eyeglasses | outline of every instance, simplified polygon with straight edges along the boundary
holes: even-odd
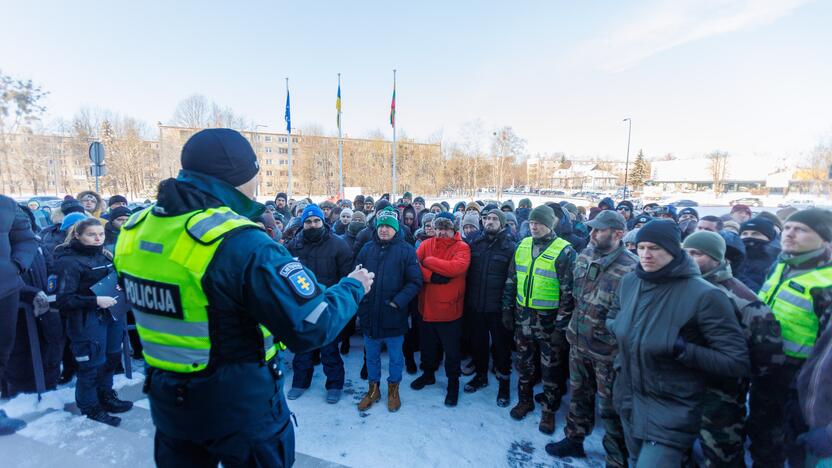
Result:
[[[632,210],[628,207],[624,206],[621,206],[617,208],[617,211],[630,211]]]

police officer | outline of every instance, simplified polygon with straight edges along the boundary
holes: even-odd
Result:
[[[510,412],[512,419],[521,420],[534,410],[533,394],[536,352],[540,353],[541,376],[543,383],[542,412],[538,430],[549,435],[554,432],[554,415],[566,390],[568,371],[568,346],[563,330],[574,307],[574,300],[572,295],[573,275],[576,253],[567,241],[557,237],[554,232],[558,219],[552,207],[543,205],[532,210],[529,216],[530,237],[525,238],[516,249],[510,275],[504,288],[503,303],[504,324],[509,325],[514,320],[515,342],[518,354],[517,367],[519,378],[518,388],[519,402]]]
[[[759,291],[758,297],[769,306],[780,324],[786,362],[772,375],[752,378],[752,387],[758,384],[763,391],[750,396],[751,417],[748,426],[752,442],[750,450],[755,466],[783,466],[785,458],[791,466],[803,466],[805,456],[802,447],[796,443],[797,436],[806,430],[798,405],[795,377],[812,351],[819,333],[820,318],[832,311],[832,255],[829,250],[832,239],[832,211],[814,208],[793,213],[784,224],[781,238],[782,252],[777,263]]]
[[[254,151],[242,135],[231,129],[207,129],[194,134],[182,148],[180,176],[160,182],[157,204],[132,216],[123,227],[116,249],[116,267],[136,319],[147,367],[145,386],[155,427],[155,460],[158,466],[215,466],[220,462],[227,466],[290,466],[294,461],[294,437],[274,345],[279,340],[295,352],[309,351],[332,341],[357,310],[357,306],[372,284],[373,274],[359,268],[331,288],[321,288],[314,275],[249,219],[260,215],[265,208],[252,200],[259,168]]]
[[[621,421],[613,406],[612,389],[615,376],[613,362],[618,351],[615,337],[607,330],[605,322],[622,277],[635,269],[638,261],[637,257],[629,252],[622,241],[626,227],[626,221],[620,212],[604,210],[586,224],[593,229],[590,234],[590,245],[582,251],[575,264],[573,294],[577,302],[565,335],[571,347],[569,360],[571,396],[565,429],[565,438],[558,442],[546,445],[547,454],[557,457],[584,457],[583,440],[591,433],[595,419],[595,394],[598,394],[600,413],[605,431],[603,442],[606,454],[606,467],[626,467],[628,455]]]

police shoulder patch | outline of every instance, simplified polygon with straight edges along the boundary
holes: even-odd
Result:
[[[299,270],[303,270],[303,266],[297,261],[292,261],[283,266],[279,271],[279,273],[282,277],[287,278],[293,273]]]
[[[316,294],[317,290],[316,284],[302,267],[300,269],[288,275],[287,279],[294,292],[303,298],[311,298]]]

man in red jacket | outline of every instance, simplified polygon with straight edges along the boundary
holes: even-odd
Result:
[[[440,213],[434,220],[435,237],[427,239],[421,243],[416,253],[422,270],[424,285],[419,297],[419,306],[422,318],[420,347],[423,374],[411,383],[411,388],[418,390],[436,382],[434,373],[438,368],[442,348],[445,353],[445,368],[448,384],[445,406],[454,407],[458,403],[460,367],[460,343],[462,335],[462,325],[463,303],[465,292],[465,280],[470,261],[470,250],[455,228],[453,215],[449,213]]]

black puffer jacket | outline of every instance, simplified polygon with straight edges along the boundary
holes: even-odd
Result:
[[[301,263],[312,271],[320,283],[327,287],[333,286],[350,273],[352,264],[352,253],[344,240],[334,235],[328,227],[324,226],[323,236],[315,242],[310,241],[305,238],[306,231],[300,231],[286,246],[290,253],[299,259]]]
[[[95,253],[88,251],[78,240],[74,239],[67,244],[58,245],[55,252],[55,270],[58,274],[58,288],[55,306],[65,315],[69,317],[74,314],[94,312],[98,310],[96,295],[89,289],[113,271],[112,259],[100,248]]]
[[[0,298],[6,297],[10,294],[18,292],[24,284],[19,274],[28,269],[31,265],[37,251],[38,245],[29,217],[23,212],[13,199],[0,195]]]
[[[502,293],[509,273],[509,269],[515,250],[516,244],[506,228],[494,235],[484,234],[478,237],[470,244],[471,260],[467,275],[464,309],[466,314],[473,313],[500,313]]]
[[[615,408],[619,413],[626,430],[634,437],[684,449],[690,448],[698,435],[702,416],[702,398],[706,378],[709,374],[735,378],[750,375],[750,365],[747,345],[731,303],[725,294],[701,278],[696,263],[686,254],[682,262],[670,271],[660,282],[645,281],[632,272],[623,277],[608,314],[607,327],[615,336],[620,350],[614,364],[618,372],[613,391]],[[681,353],[674,352],[674,346],[680,336],[686,343]]]
[[[745,251],[746,257],[734,276],[755,293],[759,291],[773,265],[777,260],[781,250],[778,244],[773,241],[762,241],[758,239],[744,239]]]

